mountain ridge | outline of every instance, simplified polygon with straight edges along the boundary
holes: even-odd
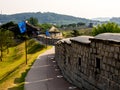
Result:
[[[34,17],[38,19],[39,23],[49,23],[53,24],[62,25],[68,24],[77,23],[81,22],[86,24],[88,25],[90,23],[95,23],[96,25],[101,23],[104,22],[108,21],[118,23],[116,24],[120,24],[120,17],[115,17],[111,18],[107,17],[101,17],[90,19],[83,18],[77,17],[71,15],[57,14],[59,13],[49,12],[42,12],[44,13],[40,12],[25,12],[23,13],[19,13],[7,15],[8,14],[0,14],[0,24],[2,23],[6,23],[12,21],[16,23],[21,22],[21,21],[29,19],[30,17]]]
[[[4,14],[1,15],[0,13],[0,21],[1,23],[5,23],[11,21],[13,21],[17,23],[24,20],[29,19],[31,17],[36,17],[38,19],[39,23],[47,23],[58,24],[62,25],[60,24],[67,24],[76,23],[80,22],[87,23],[91,22],[91,20],[84,18],[77,17],[69,15],[60,14],[51,12],[43,12],[45,13],[38,12],[34,13],[36,12],[29,12],[25,13],[20,13],[8,15]]]
[[[109,17],[98,17],[96,18],[92,18],[92,20],[102,21],[102,22],[106,21],[110,21],[111,18]]]

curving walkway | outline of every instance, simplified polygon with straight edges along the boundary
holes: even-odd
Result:
[[[78,89],[66,81],[61,74],[59,69],[57,65],[56,66],[56,61],[54,59],[54,46],[52,49],[47,51],[40,56],[39,55],[37,59],[29,71],[25,79],[25,83],[24,90],[80,90]]]

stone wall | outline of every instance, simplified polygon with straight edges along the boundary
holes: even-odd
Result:
[[[63,40],[61,40],[56,43],[55,50],[55,58],[65,78],[70,82],[77,86],[83,90],[120,90],[120,43],[114,41],[104,40],[93,38],[88,37],[87,36],[87,40],[85,39],[86,37],[75,37],[75,38]],[[90,40],[88,39],[90,38]],[[91,42],[88,42],[89,41]]]
[[[44,37],[41,37],[39,36],[36,38],[44,44],[54,45],[58,40],[59,40],[61,39],[50,38],[46,37],[48,38]]]
[[[96,79],[98,83],[97,86],[98,87],[102,90],[120,90],[120,56],[119,58],[120,54],[120,44],[116,43],[117,42],[106,41],[94,39],[92,40],[91,38],[91,48],[90,52],[91,58],[91,62],[92,62],[94,63],[90,64],[90,68],[94,68],[95,78]]]

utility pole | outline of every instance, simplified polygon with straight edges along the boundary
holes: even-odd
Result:
[[[25,33],[24,40],[25,38],[25,53],[26,65],[27,63],[27,30],[26,23],[27,22],[23,21],[19,23],[18,24],[20,31],[20,33]]]
[[[26,65],[27,63],[27,33],[25,36],[25,53]]]
[[[27,61],[27,28],[26,26],[25,37],[25,54],[26,64],[26,66],[28,62]],[[27,23],[24,19],[25,25]]]

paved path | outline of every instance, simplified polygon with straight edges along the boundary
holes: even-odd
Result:
[[[54,46],[52,49],[47,51],[37,58],[37,59],[28,73],[25,80],[25,85],[24,89],[27,90],[80,90],[78,89],[70,86],[74,86],[72,85],[65,80],[62,76],[59,69],[58,68],[57,64],[56,66],[56,61],[54,61]],[[73,88],[75,89],[72,89]]]

